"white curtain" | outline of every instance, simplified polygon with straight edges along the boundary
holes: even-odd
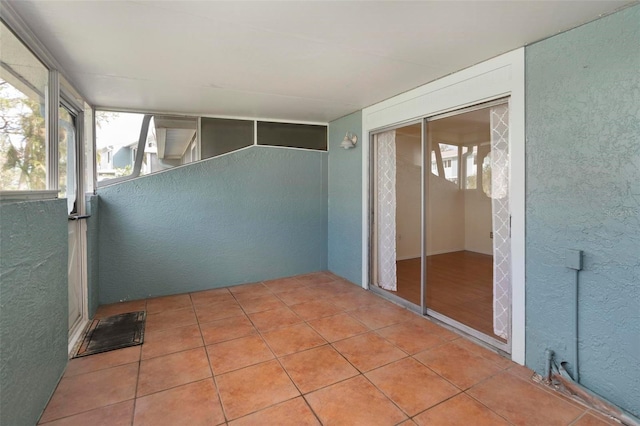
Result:
[[[378,263],[378,285],[382,288],[387,290],[396,291],[397,287],[396,262],[396,154],[395,131],[389,131],[377,135],[376,139],[377,159],[377,231]]]
[[[492,221],[493,231],[493,252],[494,256],[493,273],[493,305],[494,315],[493,322],[494,332],[497,336],[507,339],[509,334],[510,326],[511,278],[511,263],[509,187],[509,115],[508,104],[503,104],[491,108],[490,118],[491,122],[491,193],[493,217]]]

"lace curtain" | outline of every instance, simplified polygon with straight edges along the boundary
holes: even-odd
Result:
[[[397,287],[396,262],[396,154],[395,131],[389,131],[377,135],[376,139],[377,159],[377,231],[378,263],[378,285],[382,288],[387,290],[396,291]]]
[[[491,134],[491,183],[493,242],[493,252],[494,256],[493,269],[493,310],[494,315],[493,322],[494,332],[497,336],[507,339],[509,334],[510,325],[511,277],[510,213],[509,196],[509,119],[508,104],[503,104],[491,108],[490,116]]]

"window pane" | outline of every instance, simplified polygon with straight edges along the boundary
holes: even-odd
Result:
[[[438,144],[440,151],[442,160],[445,173],[445,178],[451,182],[458,184],[458,146],[442,143]]]
[[[477,167],[477,156],[478,146],[473,146],[468,148],[467,147],[463,148],[468,151],[465,152],[466,155],[462,158],[466,158],[465,167],[466,176],[465,177],[465,189],[476,189],[478,184]]]
[[[17,38],[4,24],[0,23],[0,190],[47,190],[46,115],[46,105],[45,96],[48,79],[48,70]]]
[[[141,130],[144,114],[115,112],[109,111],[95,111],[96,127],[96,164],[98,181],[130,175],[133,170],[134,163],[133,158],[133,149],[137,148]]]
[[[155,115],[152,120],[149,133],[145,147],[141,175],[152,173],[195,161],[192,157],[191,147],[197,137],[197,118],[193,117],[188,117]]]
[[[58,175],[59,179],[58,188],[60,198],[67,198],[68,202],[68,212],[71,213],[74,209],[76,198],[76,174],[75,170],[76,162],[76,148],[75,144],[76,138],[75,117],[70,114],[65,108],[60,107],[58,112],[59,116],[58,123]]]
[[[201,118],[201,142],[202,158],[209,158],[236,150],[245,147],[253,145],[254,133],[254,122],[246,120],[220,119],[209,118]]]
[[[84,124],[83,128],[84,136],[84,153],[85,157],[84,166],[84,185],[85,193],[94,193],[94,161],[95,157],[94,155],[93,132],[93,125],[94,121],[93,110],[86,102],[84,105]]]
[[[262,145],[280,146],[322,150],[327,150],[327,126],[282,123],[266,122],[258,122],[257,137],[257,144]]]
[[[149,114],[129,113],[106,111],[96,111],[96,158],[98,181],[129,176],[133,173],[138,152],[138,147],[144,119]],[[148,131],[145,136],[144,151],[142,155],[142,162],[139,175],[145,175],[179,166],[197,160],[197,149],[192,149],[197,138],[197,118],[191,117],[160,115],[152,115],[150,119]]]

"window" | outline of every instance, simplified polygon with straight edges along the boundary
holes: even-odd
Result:
[[[253,145],[254,135],[254,121],[246,120],[207,118],[201,118],[201,155],[202,159],[214,157],[223,154],[245,147]]]
[[[97,178],[98,182],[108,179],[119,177],[128,176],[132,173],[134,164],[133,150],[137,148],[144,115],[140,114],[105,111],[96,111],[95,115],[96,123],[96,150]]]
[[[257,127],[257,144],[262,145],[279,146],[320,150],[327,150],[327,126],[269,122],[258,122]]]
[[[77,145],[76,115],[61,105],[58,111],[58,188],[59,198],[66,198],[68,202],[68,213],[76,212],[77,183],[76,168],[77,164],[76,157]]]
[[[467,148],[466,157],[465,177],[464,181],[465,189],[476,189],[478,184],[477,171],[477,159],[478,147],[479,146],[475,145]]]
[[[444,167],[447,168],[451,168],[451,160],[444,160]]]
[[[200,160],[214,157],[254,145],[256,132],[258,144],[320,150],[327,150],[327,126],[299,124],[263,122],[252,120],[200,117],[186,117],[156,114],[131,113],[100,110],[94,112],[96,140],[95,160],[97,172],[97,181],[102,182],[101,186],[153,173]]]
[[[49,71],[22,43],[8,28],[4,23],[0,23],[0,190],[49,190],[49,177],[47,153],[48,140],[46,126],[47,108],[46,97]]]
[[[194,161],[190,148],[197,135],[197,118],[189,117],[106,111],[95,111],[96,133],[96,152],[97,178],[99,182],[108,181],[116,182],[126,178],[131,178],[164,170]]]

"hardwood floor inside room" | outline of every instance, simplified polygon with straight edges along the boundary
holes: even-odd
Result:
[[[459,251],[445,254],[427,256],[427,306],[435,311],[497,339],[505,341],[493,334],[493,256],[467,251]],[[420,306],[420,258],[397,261],[397,291],[391,293]]]

